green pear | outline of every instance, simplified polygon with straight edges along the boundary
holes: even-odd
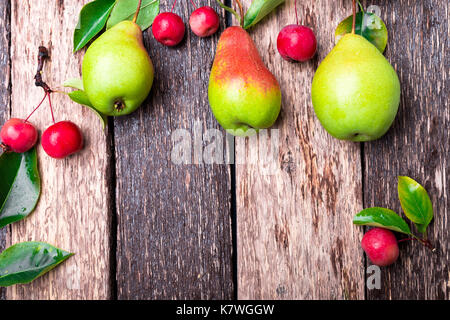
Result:
[[[152,86],[154,75],[154,70],[152,62],[144,46],[142,32],[139,26],[131,21],[122,21],[104,33],[90,45],[84,57],[82,65],[82,74],[84,90],[95,109],[106,115],[115,116],[128,114],[136,110],[148,96]]]
[[[265,66],[261,59],[254,43],[246,31],[240,27],[234,26],[226,29],[222,34],[219,40],[209,80],[208,97],[212,111],[220,125],[230,133],[234,135],[245,136],[254,131],[248,129],[252,128],[256,130],[272,126],[278,117],[281,106],[281,93],[279,85],[275,77]]]
[[[384,135],[392,124],[397,113],[400,99],[400,84],[396,72],[379,50],[363,37],[355,34],[345,34],[320,65],[315,74],[312,85],[312,101],[315,112],[323,127],[333,136],[339,139],[355,141],[368,141],[377,139]]]

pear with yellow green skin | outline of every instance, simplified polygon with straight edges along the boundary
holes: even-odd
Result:
[[[82,65],[82,74],[84,90],[94,108],[105,115],[114,116],[126,115],[136,110],[148,96],[152,86],[154,75],[154,70],[152,62],[143,44],[142,32],[139,26],[131,21],[122,21],[104,33],[90,45],[84,57]]]
[[[320,65],[315,74],[312,84],[312,101],[315,112],[323,127],[335,138],[354,141],[368,141],[378,139],[386,133],[392,124],[398,111],[400,99],[400,83],[396,72],[391,65],[375,46],[361,36],[353,34],[345,34]]]

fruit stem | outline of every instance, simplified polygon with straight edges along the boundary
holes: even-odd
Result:
[[[239,8],[240,14],[240,26],[243,27],[244,27],[244,13],[242,5],[240,2],[240,0],[235,0]]]
[[[3,143],[2,144],[1,142],[0,147],[3,151],[3,153],[7,152],[9,151],[9,147]]]
[[[197,7],[194,2],[193,0],[190,0],[191,4],[193,5],[196,10],[197,8]]]
[[[46,92],[43,98],[39,104],[38,104],[28,116],[25,120],[24,122],[27,122],[28,120],[32,115],[42,104],[47,96],[47,94]]]
[[[425,239],[421,239],[414,235],[415,234],[409,234],[413,237],[411,238],[404,239],[397,241],[400,242],[411,240],[415,240],[418,241],[423,245],[429,249],[433,252],[437,251],[436,250],[436,248],[434,248],[432,244],[429,240]]]
[[[294,3],[295,12],[296,18],[296,24],[299,25],[298,15],[297,10],[297,0],[295,0]]]
[[[137,9],[133,18],[132,22],[135,23],[136,23],[137,19],[141,6],[142,0],[139,0],[138,4]]]
[[[49,103],[51,114],[53,123],[55,123],[55,120],[52,106],[50,94],[51,93],[47,93],[47,95]]]
[[[174,0],[170,13],[171,11],[172,13],[176,4],[177,0]]]
[[[352,34],[355,34],[356,18],[356,0],[353,0],[353,13],[352,30]]]

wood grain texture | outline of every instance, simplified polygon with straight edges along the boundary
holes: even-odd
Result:
[[[52,99],[57,120],[71,120],[81,128],[85,138],[85,147],[82,152],[63,160],[55,160],[47,156],[40,145],[38,149],[39,164],[42,181],[42,193],[36,210],[26,219],[12,225],[7,241],[9,245],[24,241],[44,241],[77,254],[63,264],[30,284],[8,287],[6,294],[8,299],[104,299],[110,297],[110,275],[109,271],[110,243],[110,219],[108,207],[109,190],[107,178],[108,157],[107,152],[107,138],[97,117],[90,110],[72,102],[64,94],[54,94]],[[61,83],[68,78],[79,77],[82,53],[72,54],[72,34],[77,22],[79,12],[86,1],[16,1],[11,1],[11,25],[12,89],[11,100],[12,116],[26,117],[43,97],[43,90],[34,86],[34,76],[37,66],[37,46],[44,45],[50,50],[51,61],[45,64],[42,77],[54,88],[61,87]],[[31,119],[41,132],[51,124],[51,116],[46,102]]]
[[[319,45],[318,54],[311,62],[295,64],[284,61],[277,52],[276,37],[283,26],[295,22],[294,1],[288,1],[250,31],[266,65],[275,75],[282,89],[282,112],[274,128],[278,129],[280,147],[273,160],[277,167],[274,171],[266,170],[264,162],[271,161],[265,156],[258,156],[258,140],[260,148],[267,144],[261,139],[236,139],[237,238],[238,254],[238,299],[364,299],[364,259],[358,242],[363,232],[351,224],[353,215],[362,208],[361,164],[359,144],[339,141],[327,134],[315,116],[310,97],[311,82],[318,64],[334,46],[333,28],[345,17],[351,13],[351,1],[298,1],[298,10],[301,23],[310,26],[315,32]],[[244,5],[248,7],[251,1],[246,0]]]
[[[118,228],[117,237],[117,286],[119,299],[228,299],[233,297],[231,224],[230,211],[230,167],[224,164],[173,164],[171,156],[173,146],[172,135],[176,129],[186,129],[192,140],[192,153],[188,157],[195,163],[202,162],[201,143],[194,146],[195,135],[202,135],[208,129],[219,127],[208,107],[207,90],[210,67],[212,63],[218,36],[202,39],[195,36],[187,26],[185,40],[176,48],[168,48],[156,42],[149,29],[144,33],[145,43],[155,67],[155,79],[150,96],[141,108],[130,116],[115,118],[114,124],[117,182],[116,195]],[[193,9],[190,4],[183,2],[176,5],[175,12],[186,22]],[[161,3],[161,12],[170,10],[171,3]],[[221,12],[215,3],[211,2],[212,6]]]
[[[10,39],[10,10],[9,1],[1,1],[0,4],[0,73],[1,77],[0,86],[0,127],[9,118],[10,110],[10,49],[9,45]],[[8,228],[0,229],[0,252],[5,249],[6,232]],[[5,299],[5,289],[0,287],[0,300]]]
[[[449,142],[450,112],[449,105],[450,83],[449,75],[450,57],[449,51],[450,13],[450,5],[448,1],[438,2],[429,0],[421,1],[406,0],[398,1],[366,1],[365,5],[377,4],[380,8],[389,32],[389,39],[386,55],[397,71],[402,85],[402,94],[399,112],[392,128],[384,138],[364,145],[365,170],[364,177],[364,207],[377,206],[385,206],[403,214],[398,200],[397,189],[397,175],[408,175],[423,185],[430,195],[434,208],[435,217],[428,229],[428,236],[437,248],[437,253],[433,254],[417,243],[401,243],[400,248],[400,257],[397,263],[388,268],[382,269],[382,290],[368,290],[367,295],[368,299],[449,299],[450,285],[449,271],[450,253],[449,243],[450,201],[449,197],[450,185],[450,151]]]

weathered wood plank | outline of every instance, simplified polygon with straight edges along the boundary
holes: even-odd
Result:
[[[72,102],[63,94],[54,94],[52,99],[57,120],[71,120],[80,126],[85,138],[85,147],[83,151],[64,160],[54,160],[47,156],[40,146],[38,150],[39,163],[42,182],[42,194],[36,210],[26,219],[12,225],[7,241],[9,245],[23,241],[45,241],[77,254],[59,267],[28,285],[18,285],[7,288],[6,295],[8,299],[104,299],[110,297],[110,241],[110,214],[108,203],[110,192],[107,179],[108,165],[107,138],[98,119],[91,111]],[[12,84],[11,107],[13,116],[25,117],[43,97],[43,90],[34,86],[34,76],[37,65],[37,50],[39,45],[45,45],[50,51],[51,61],[45,64],[43,77],[52,87],[58,87],[67,78],[80,76],[80,64],[83,53],[72,54],[72,34],[77,22],[79,10],[86,1],[16,1],[11,1],[11,30]],[[47,103],[32,117],[32,122],[42,131],[52,123]]]
[[[114,119],[117,183],[116,196],[118,224],[117,267],[118,299],[227,299],[233,297],[231,224],[230,213],[230,175],[229,166],[223,164],[176,164],[172,162],[171,153],[174,146],[173,134],[176,129],[186,129],[189,134],[188,144],[192,143],[192,153],[188,157],[196,163],[203,158],[197,153],[198,146],[194,144],[195,135],[202,135],[207,129],[219,127],[208,107],[207,92],[210,66],[213,60],[218,35],[204,39],[197,38],[187,27],[185,40],[176,48],[167,48],[156,42],[149,30],[144,33],[145,43],[155,67],[155,80],[151,94],[146,103],[132,115]],[[186,23],[193,8],[189,3],[177,3],[175,11]],[[162,3],[161,12],[170,10],[171,3]],[[212,7],[219,8],[212,0]],[[179,142],[180,136],[174,142]]]
[[[1,1],[0,4],[0,74],[2,78],[0,82],[0,127],[9,118],[10,108],[10,49],[9,45],[10,37],[10,5],[9,1]],[[7,228],[0,229],[0,252],[5,249],[5,241]],[[4,299],[5,289],[0,287],[0,300]]]
[[[342,18],[351,13],[351,1],[298,1],[298,10],[300,21],[314,29],[319,43],[318,56],[310,62],[295,64],[284,61],[277,52],[276,37],[282,27],[295,21],[294,1],[287,2],[254,28],[250,32],[266,64],[279,81],[283,95],[281,115],[275,127],[278,131],[280,147],[273,160],[277,166],[275,171],[267,171],[263,163],[268,160],[266,156],[258,157],[258,141],[236,138],[237,241],[238,251],[238,299],[364,299],[364,265],[362,251],[359,245],[361,230],[352,226],[352,215],[362,208],[361,164],[359,144],[338,141],[326,133],[315,116],[310,97],[310,87],[315,70],[334,45],[333,30]],[[259,137],[259,148],[269,144]],[[246,0],[244,5],[249,6],[251,0]]]
[[[368,299],[449,299],[450,286],[449,273],[450,250],[449,245],[450,200],[449,196],[450,184],[450,158],[449,135],[450,120],[449,97],[450,91],[449,68],[450,64],[449,43],[449,33],[450,3],[446,1],[437,3],[431,0],[421,1],[408,0],[396,1],[366,1],[366,4],[377,4],[380,8],[389,32],[389,40],[386,55],[398,72],[402,86],[402,95],[399,113],[392,128],[385,137],[377,141],[365,144],[364,207],[377,206],[385,206],[402,213],[397,194],[397,175],[408,175],[423,185],[430,195],[434,208],[435,219],[429,228],[428,236],[438,249],[435,255],[417,243],[401,243],[400,248],[400,257],[397,263],[392,266],[382,270],[382,290],[368,290],[367,295]]]

